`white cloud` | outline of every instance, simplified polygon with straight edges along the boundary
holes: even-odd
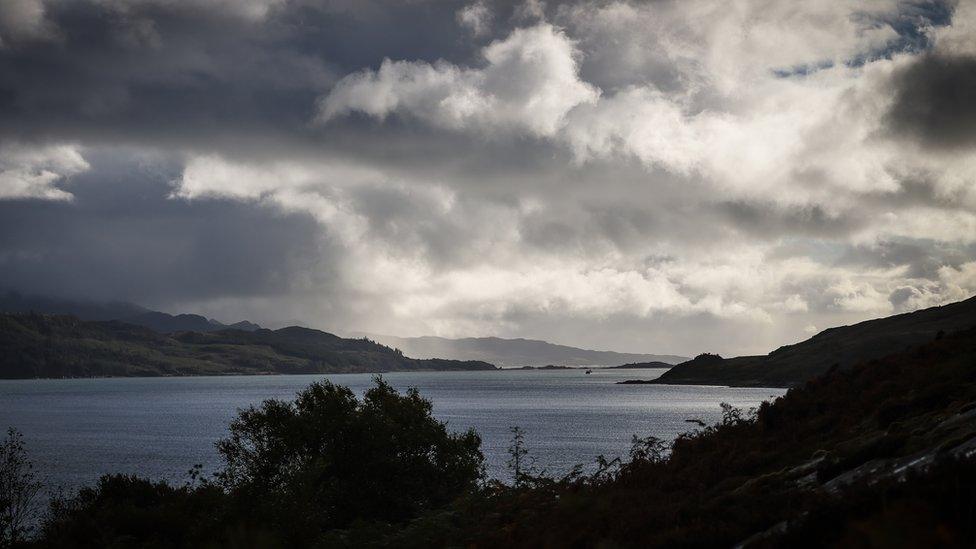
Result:
[[[646,319],[666,315],[684,317],[703,314],[732,321],[769,324],[780,315],[818,314],[832,310],[839,314],[884,315],[894,310],[888,294],[911,281],[898,271],[832,267],[807,258],[777,258],[761,246],[743,243],[714,249],[658,251],[679,254],[672,259],[649,266],[633,262],[633,257],[614,252],[588,258],[568,256],[555,249],[529,249],[523,241],[522,228],[532,219],[548,213],[553,204],[494,206],[481,202],[468,202],[447,187],[420,181],[395,181],[389,173],[322,162],[257,165],[210,156],[190,159],[173,196],[196,200],[211,197],[266,201],[285,210],[312,214],[344,253],[337,261],[346,299],[353,309],[368,311],[369,319],[385,309],[384,325],[449,336],[515,332],[521,318],[588,319],[597,322],[614,318]],[[444,235],[455,258],[444,263],[428,247],[435,235]],[[382,189],[388,204],[378,208],[372,189]],[[951,299],[961,292],[939,289],[937,299]],[[945,278],[964,279],[946,270]],[[650,253],[656,245],[651,241],[643,252]]]
[[[215,12],[222,15],[229,15],[256,22],[263,20],[277,7],[284,5],[287,0],[95,0],[103,5],[111,7],[119,12],[126,13],[136,6],[154,5],[169,6],[176,5],[209,12]]]
[[[476,36],[483,36],[489,32],[493,15],[489,7],[483,0],[479,0],[460,9],[456,13],[458,23],[470,30]]]
[[[616,88],[594,104],[581,106],[570,113],[561,138],[580,159],[637,157],[648,166],[693,176],[724,194],[796,204],[820,204],[833,209],[847,202],[849,194],[890,190],[898,186],[889,173],[890,164],[903,157],[897,149],[875,139],[888,103],[883,89],[897,61],[878,60],[861,67],[847,67],[845,63],[883,49],[897,37],[892,29],[878,22],[898,11],[897,2],[819,2],[802,4],[758,1],[723,4],[692,1],[685,2],[585,4],[563,9],[560,18],[586,49],[583,71]]]
[[[43,0],[5,0],[0,10],[0,48],[24,41],[52,39],[56,36],[56,30],[45,15],[45,8]]]
[[[76,147],[68,145],[34,147],[25,145],[7,143],[0,146],[0,199],[22,199],[27,198],[57,200],[70,200],[73,195],[55,186],[70,176],[86,171],[89,166]]]
[[[381,120],[394,113],[412,116],[438,127],[454,130],[469,129],[490,131],[500,129],[551,137],[560,129],[567,113],[576,106],[597,101],[599,91],[578,78],[576,48],[566,34],[545,22],[533,27],[516,30],[505,39],[493,42],[481,50],[486,65],[481,68],[458,67],[445,62],[434,63],[384,60],[377,71],[367,70],[345,77],[321,100],[318,121],[324,123],[351,112],[361,112]]]
[[[378,71],[367,70],[347,76],[320,101],[319,123],[356,111],[381,120],[394,113],[415,117],[436,127],[492,137],[500,130],[523,132],[566,145],[580,162],[635,157],[650,167],[694,178],[723,193],[790,204],[820,204],[833,211],[849,202],[848,194],[895,190],[892,166],[905,158],[899,149],[875,139],[888,104],[882,91],[899,60],[878,60],[853,69],[844,64],[883,49],[898,37],[890,27],[879,22],[896,14],[900,4],[886,1],[794,4],[756,0],[729,5],[695,1],[684,2],[584,4],[560,8],[557,18],[566,25],[566,32],[546,22],[519,30],[483,49],[485,68],[462,67],[443,62],[384,61]],[[598,60],[602,71],[616,74],[607,82],[616,88],[605,93],[580,77],[580,61]],[[784,77],[782,71],[813,71],[807,76]],[[661,82],[662,73],[675,82]]]
[[[950,266],[943,266],[939,271],[939,276],[940,282],[947,288],[941,303],[957,300],[964,299],[976,294],[976,261],[970,261],[959,266],[958,268]]]
[[[972,2],[963,0],[955,3],[951,25],[932,30],[936,43],[936,48],[943,53],[955,55],[976,55],[976,5]]]

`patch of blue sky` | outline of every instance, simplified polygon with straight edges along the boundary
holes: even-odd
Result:
[[[844,66],[858,67],[875,60],[886,59],[901,53],[917,53],[930,49],[932,45],[931,28],[950,25],[954,7],[953,3],[946,0],[926,0],[913,2],[903,2],[898,13],[885,17],[879,17],[875,14],[859,14],[866,28],[880,28],[886,26],[895,31],[896,37],[888,42],[882,47],[863,52],[843,61]],[[836,63],[832,60],[824,60],[819,62],[773,69],[773,74],[780,78],[804,77],[822,70],[833,68]]]

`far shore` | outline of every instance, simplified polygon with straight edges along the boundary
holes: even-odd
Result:
[[[671,367],[646,367],[625,365],[621,366],[577,366],[547,365],[543,366],[499,367],[492,370],[477,369],[467,370],[432,370],[428,369],[383,371],[339,372],[284,373],[278,372],[223,372],[149,375],[114,375],[84,376],[9,378],[0,377],[0,381],[64,380],[103,379],[138,379],[161,378],[187,378],[253,376],[293,376],[356,375],[369,374],[376,375],[410,373],[427,373],[517,371],[533,371],[598,370],[625,370],[629,369],[640,370],[658,369],[666,370]]]

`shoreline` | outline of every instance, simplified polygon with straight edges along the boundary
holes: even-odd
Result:
[[[668,368],[623,368],[616,366],[592,366],[588,367],[578,366],[553,368],[541,367],[497,367],[493,369],[437,370],[428,369],[346,372],[314,372],[300,373],[258,372],[254,373],[238,372],[186,374],[152,375],[134,375],[128,376],[114,375],[92,376],[52,377],[24,377],[10,378],[0,377],[0,381],[31,381],[54,380],[122,379],[161,379],[184,378],[223,377],[327,376],[340,375],[361,375],[368,374],[375,375],[421,373],[453,373],[476,372],[559,372],[571,370],[583,371],[587,369],[608,371],[623,370],[668,370]],[[628,380],[613,383],[617,385],[624,384],[647,384],[654,380]]]

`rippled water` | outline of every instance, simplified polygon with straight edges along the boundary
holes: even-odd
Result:
[[[213,471],[218,459],[212,443],[226,433],[226,427],[238,408],[270,398],[292,398],[296,392],[317,379],[327,378],[361,393],[372,383],[368,374],[257,376],[37,380],[0,381],[0,428],[15,427],[23,432],[37,470],[50,486],[61,486],[69,490],[95,481],[102,473],[123,472],[182,481],[191,465],[198,463]],[[473,427],[481,434],[491,476],[507,478],[506,462],[511,426],[518,425],[525,431],[527,444],[538,465],[554,472],[564,472],[576,464],[592,464],[597,455],[626,455],[633,434],[670,439],[694,426],[685,419],[718,420],[721,401],[747,408],[784,393],[779,389],[614,384],[620,380],[658,377],[660,370],[594,370],[590,376],[580,370],[392,373],[383,376],[397,388],[415,387],[434,403],[434,413],[456,431]]]

